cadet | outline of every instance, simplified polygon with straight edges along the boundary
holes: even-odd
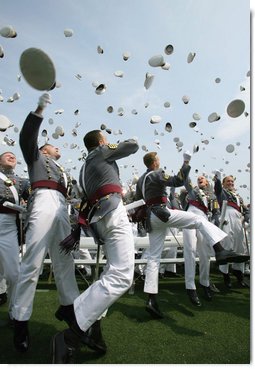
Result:
[[[103,243],[104,251],[107,261],[106,267],[98,280],[93,283],[88,289],[75,299],[74,304],[75,318],[70,328],[55,335],[52,342],[53,363],[69,363],[73,353],[81,343],[87,344],[87,339],[90,335],[90,328],[94,325],[99,326],[102,313],[108,308],[122,295],[129,289],[132,283],[134,270],[134,242],[131,224],[122,200],[122,189],[119,177],[119,172],[116,160],[123,158],[135,153],[138,149],[138,144],[133,138],[117,144],[109,144],[106,138],[100,130],[94,130],[87,133],[84,138],[84,143],[88,151],[88,155],[80,173],[80,184],[83,189],[90,208],[88,219],[90,227],[93,231],[95,239]]]
[[[193,304],[197,306],[201,306],[201,304],[196,291],[195,279],[196,269],[196,252],[199,256],[199,280],[204,292],[204,296],[206,300],[211,301],[212,299],[212,292],[210,286],[210,281],[209,277],[210,271],[210,257],[214,256],[214,252],[208,247],[204,247],[205,240],[199,229],[183,229],[183,241],[185,265],[185,284],[188,296]],[[209,214],[217,215],[218,207],[218,203],[215,194],[211,189],[208,181],[205,176],[201,175],[197,179],[197,186],[193,186],[190,178],[187,179],[184,184],[187,191],[187,198],[188,206],[187,211],[201,216],[209,220],[208,218]]]
[[[144,286],[144,290],[148,295],[146,310],[150,313],[153,318],[163,318],[163,314],[159,309],[156,298],[158,291],[158,273],[161,253],[164,246],[164,241],[168,227],[180,228],[199,229],[203,235],[207,245],[214,249],[217,263],[222,264],[235,261],[244,261],[250,258],[245,255],[239,255],[230,251],[224,250],[220,241],[228,235],[222,231],[203,217],[180,210],[171,210],[167,204],[167,195],[166,186],[177,187],[182,185],[190,170],[189,162],[191,155],[187,152],[183,154],[184,162],[182,167],[177,176],[168,176],[160,166],[160,160],[156,152],[150,152],[145,155],[143,159],[144,163],[148,169],[138,180],[136,191],[136,200],[143,198],[147,206],[147,224],[150,244],[146,272],[146,276]]]
[[[5,152],[0,155],[0,274],[6,282],[8,293],[9,315],[9,319],[13,320],[11,309],[12,311],[15,290],[18,279],[19,269],[19,257],[20,249],[19,245],[22,241],[20,238],[22,230],[22,218],[21,218],[18,210],[4,206],[5,202],[20,206],[21,200],[27,200],[29,193],[29,183],[28,179],[22,178],[16,175],[14,171],[17,163],[16,156],[11,152]]]
[[[215,183],[214,190],[221,208],[222,206],[223,200],[227,200],[227,204],[225,216],[223,224],[223,230],[229,235],[224,241],[224,247],[228,250],[233,250],[240,253],[246,251],[245,244],[245,238],[243,224],[244,219],[249,216],[247,207],[245,206],[241,197],[236,191],[234,187],[234,178],[232,175],[224,177],[221,184],[221,172],[217,170],[214,178]],[[236,278],[241,287],[248,287],[249,285],[244,279],[244,270],[245,264],[241,262],[232,263],[232,273]],[[231,289],[231,280],[229,272],[229,264],[218,267],[223,275],[225,286]]]
[[[64,170],[57,162],[61,155],[57,147],[47,144],[39,149],[37,143],[39,130],[43,119],[42,113],[47,104],[51,102],[49,93],[45,93],[40,97],[37,109],[28,115],[20,133],[20,144],[23,155],[28,167],[28,171],[32,189],[28,202],[28,213],[26,225],[26,251],[21,263],[20,271],[12,313],[14,318],[14,344],[16,349],[21,352],[27,351],[29,347],[29,339],[28,322],[31,316],[36,287],[41,269],[45,256],[49,252],[52,262],[55,280],[61,305],[56,313],[56,317],[69,323],[73,316],[73,301],[79,294],[74,271],[74,264],[72,256],[61,253],[59,246],[60,241],[67,236],[71,229],[68,215],[66,199],[68,179]]]

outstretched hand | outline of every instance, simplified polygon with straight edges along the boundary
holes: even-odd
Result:
[[[42,109],[46,107],[48,103],[49,104],[53,103],[52,102],[51,99],[51,95],[49,93],[45,93],[41,95],[38,102],[38,106],[42,108]]]
[[[190,152],[189,151],[185,151],[183,154],[183,157],[184,161],[188,161],[189,162],[190,161],[192,156]]]

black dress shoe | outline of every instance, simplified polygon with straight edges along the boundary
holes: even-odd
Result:
[[[177,272],[165,271],[164,275],[165,277],[174,278],[179,278],[182,276],[176,273]]]
[[[201,303],[198,297],[197,293],[195,289],[186,289],[187,293],[192,304],[196,306],[201,306]]]
[[[107,347],[102,335],[101,326],[100,321],[101,323],[101,320],[97,320],[97,321],[93,323],[91,327],[86,331],[83,338],[82,337],[82,342],[86,344],[89,348],[101,354],[105,354],[107,350]]]
[[[200,285],[203,289],[204,294],[204,298],[208,301],[212,301],[212,293],[209,285],[208,287],[200,284]]]
[[[51,347],[52,363],[55,364],[70,364],[74,363],[74,357],[76,350],[76,349],[67,345],[64,339],[64,332],[59,332],[52,338]]]
[[[151,316],[155,319],[160,319],[164,318],[164,317],[163,313],[159,310],[159,307],[156,300],[148,299],[147,303],[146,304],[146,308],[145,308],[147,312],[149,312]]]
[[[210,283],[209,287],[210,287],[211,292],[216,293],[220,293],[220,290],[214,285],[216,284]]]
[[[240,270],[232,269],[232,273],[237,279],[238,283],[240,287],[250,287],[249,283],[244,279],[244,275]]]
[[[73,304],[69,305],[65,305],[67,306],[61,305],[60,306],[56,312],[55,311],[55,316],[58,320],[63,321],[63,320],[70,326],[73,322],[75,319],[74,309]]]
[[[230,277],[229,273],[222,273],[223,275],[224,283],[226,287],[230,289],[231,288],[232,288],[231,280]]]
[[[6,303],[7,301],[7,294],[6,293],[2,293],[1,295],[0,293],[0,305],[2,305]]]
[[[28,325],[28,321],[19,321],[14,319],[14,345],[17,351],[22,352],[22,353],[27,351],[29,347],[29,336]]]
[[[224,249],[215,253],[216,263],[219,265],[223,265],[229,263],[240,263],[248,261],[250,258],[251,257],[245,254],[238,254],[231,250],[226,250]]]

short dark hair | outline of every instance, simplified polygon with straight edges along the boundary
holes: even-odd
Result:
[[[228,177],[229,179],[229,177],[233,179],[231,180],[235,181],[236,178],[232,175],[227,175],[229,176],[225,176],[222,181],[223,185],[226,181]]]
[[[85,135],[83,139],[85,147],[86,147],[88,151],[90,151],[95,147],[99,146],[99,142],[102,138],[102,135],[101,130],[94,130],[90,131]]]
[[[16,159],[16,156],[13,152],[9,151],[5,151],[7,152],[2,152],[4,153],[0,154],[0,162],[2,158],[5,154],[9,153],[15,156]]]
[[[144,163],[147,168],[150,168],[153,163],[154,162],[157,155],[157,152],[151,152],[147,153],[145,156],[144,154],[143,161]]]
[[[48,143],[47,143],[43,145],[39,148],[40,151],[44,149],[44,147],[48,146],[52,146],[52,147],[54,146]]]

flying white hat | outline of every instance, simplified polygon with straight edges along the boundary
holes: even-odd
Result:
[[[99,54],[103,54],[104,52],[103,48],[101,46],[97,46],[97,51]]]
[[[44,91],[53,89],[55,86],[56,77],[56,73],[54,65],[50,58],[45,52],[40,49],[34,48],[29,48],[24,51],[21,55],[19,63],[22,74],[25,79],[29,85],[38,90]]]
[[[219,120],[220,118],[220,116],[215,112],[211,113],[208,117],[208,121],[211,123]]]
[[[161,67],[163,70],[169,70],[170,68],[170,63],[165,62]]]
[[[234,118],[238,117],[244,112],[245,108],[245,104],[242,100],[238,99],[231,101],[227,107],[227,113],[230,117]]]
[[[118,77],[122,78],[124,74],[124,72],[120,70],[118,70],[114,72],[114,74],[117,78]]]
[[[14,93],[12,97],[14,99],[12,100],[16,100],[15,101],[19,99],[21,95],[17,92],[15,93]]]
[[[150,122],[152,124],[161,123],[159,122],[163,119],[159,116],[155,115],[151,117]]]
[[[187,63],[190,63],[194,60],[196,53],[194,53],[190,52],[188,55],[187,59]]]
[[[174,49],[173,45],[170,44],[166,46],[164,50],[165,54],[167,55],[171,55],[173,53]]]
[[[4,56],[4,50],[2,46],[0,44],[0,58],[3,58]]]
[[[192,128],[196,127],[197,123],[195,122],[190,122],[189,125],[190,128]]]
[[[235,149],[235,148],[233,144],[230,144],[226,146],[226,150],[228,153],[232,153]]]
[[[112,113],[114,109],[112,106],[108,106],[107,109],[108,114],[109,113]]]
[[[194,145],[193,148],[193,153],[195,153],[199,151],[199,145]]]
[[[167,122],[165,126],[165,130],[168,132],[171,132],[172,130],[172,126],[170,122]]]
[[[128,52],[124,52],[122,56],[123,56],[123,60],[126,61],[130,58],[131,54]]]
[[[161,55],[156,55],[152,57],[151,57],[148,62],[150,66],[155,67],[161,67],[165,64],[164,57]]]
[[[11,126],[12,126],[11,122],[10,121],[6,116],[2,115],[0,115],[0,131],[2,132],[6,131],[6,129],[10,127]]]
[[[107,86],[104,84],[99,84],[96,89],[95,92],[98,96],[99,95],[103,94],[106,90]]]
[[[73,31],[72,29],[65,29],[64,32],[65,37],[72,37],[74,32]]]
[[[182,100],[184,104],[188,104],[188,103],[190,99],[188,96],[184,95],[182,98]]]
[[[193,119],[196,120],[200,120],[201,118],[199,114],[198,113],[194,113],[193,115]]]
[[[152,84],[152,83],[154,79],[154,75],[150,73],[147,72],[145,77],[144,86],[147,89],[149,89]]]
[[[1,29],[0,30],[0,35],[6,38],[14,38],[18,35],[17,34],[14,28],[10,25],[9,25],[7,26],[6,26]]]

